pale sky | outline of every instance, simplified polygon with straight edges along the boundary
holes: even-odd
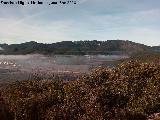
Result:
[[[29,41],[35,41],[43,43],[54,43],[60,41],[67,41],[90,40],[108,40],[117,39],[128,40],[152,46],[160,45],[160,0],[76,0],[78,4],[74,4],[60,5],[61,4],[55,5],[50,6],[47,4],[53,0],[40,0],[46,2],[42,5],[24,5],[26,6],[18,5],[8,5],[0,4],[0,43],[6,43],[10,44],[15,43],[23,43]],[[13,0],[11,1],[17,1]],[[62,1],[68,1],[64,0]]]

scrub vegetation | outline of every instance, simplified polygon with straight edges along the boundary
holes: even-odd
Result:
[[[160,62],[159,55],[155,55],[153,60],[150,60],[154,57],[144,57],[144,60],[142,57],[134,59],[127,60],[123,62],[116,67],[115,68],[99,67],[92,69],[87,75],[82,75],[78,78],[74,80],[70,80],[66,81],[58,79],[59,80],[42,80],[40,79],[34,80],[34,76],[31,80],[18,81],[1,87],[0,92],[0,118],[3,120],[150,120],[156,120],[160,111]],[[151,59],[146,61],[146,58]]]

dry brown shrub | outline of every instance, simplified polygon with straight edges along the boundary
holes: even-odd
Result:
[[[15,119],[20,120],[144,120],[151,114],[160,112],[160,64],[152,63],[143,63],[139,61],[129,61],[119,65],[117,68],[109,68],[99,67],[94,69],[87,75],[82,75],[78,80],[64,81],[56,80],[58,81],[44,80],[30,80],[26,81],[16,82],[5,87],[1,91],[1,101],[3,101],[3,106],[5,106],[6,112]]]

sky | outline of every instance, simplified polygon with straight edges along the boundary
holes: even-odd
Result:
[[[47,5],[53,1],[59,2],[59,0],[39,0],[44,2],[44,5],[35,5],[27,4],[23,6],[21,5],[6,5],[2,3],[0,5],[0,43],[7,43],[9,44],[22,43],[30,41],[36,41],[42,43],[53,43],[61,41],[67,41],[90,40],[98,40],[102,41],[109,40],[114,40],[118,39],[123,40],[129,40],[135,42],[140,43],[151,46],[156,46],[160,45],[160,0],[75,0],[77,4],[70,3],[68,4]],[[25,3],[30,2],[30,0],[23,0]],[[2,0],[5,1],[10,1],[8,0]],[[35,0],[36,3],[38,0]],[[13,0],[11,1],[17,1]],[[62,1],[68,1],[64,0]]]

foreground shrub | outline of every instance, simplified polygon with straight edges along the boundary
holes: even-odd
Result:
[[[64,98],[63,88],[60,83],[42,80],[40,81],[36,81],[32,80],[34,81],[26,81],[18,82],[14,84],[8,86],[7,88],[2,91],[2,93],[5,103],[9,105],[9,112],[12,114],[14,114],[14,118],[23,120],[32,119],[30,120],[42,119],[44,114],[45,114],[46,109],[51,107],[52,106],[63,103],[63,96]]]
[[[160,65],[153,63],[143,63],[139,61],[129,61],[121,64],[116,68],[107,68],[99,67],[94,69],[87,75],[81,76],[78,80],[65,81],[37,80],[33,80],[17,82],[9,85],[5,87],[1,90],[1,100],[6,111],[5,113],[10,115],[11,117],[5,119],[30,120],[145,120],[152,114],[160,112],[160,92],[159,94],[160,86]]]

